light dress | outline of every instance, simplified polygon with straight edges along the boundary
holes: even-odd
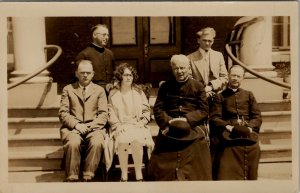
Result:
[[[133,88],[133,89],[125,94],[121,93],[120,90],[114,91],[110,93],[109,100],[109,121],[113,133],[113,137],[115,142],[115,150],[117,150],[118,144],[123,143],[128,143],[129,145],[135,140],[139,142],[144,146],[152,147],[153,148],[154,144],[150,130],[147,126],[150,119],[150,107],[147,99],[144,93]]]

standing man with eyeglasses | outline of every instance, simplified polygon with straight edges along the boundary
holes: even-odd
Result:
[[[106,84],[111,82],[112,80],[113,75],[113,71],[115,67],[115,60],[112,51],[106,48],[109,38],[109,32],[107,26],[102,24],[99,24],[91,28],[93,41],[92,42],[88,47],[83,50],[77,55],[76,60],[77,64],[81,60],[89,60],[92,62],[95,73],[95,74],[92,81],[97,84],[105,88]]]

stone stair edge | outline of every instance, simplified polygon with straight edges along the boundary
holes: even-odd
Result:
[[[59,118],[57,117],[9,117],[8,120],[9,123],[19,123],[26,122],[41,122],[45,121],[50,122],[59,121]],[[287,115],[291,115],[291,111],[270,111],[268,112],[261,112],[262,116],[274,116]]]
[[[291,133],[292,131],[292,129],[287,125],[286,127],[282,127],[281,125],[277,126],[262,126],[260,130],[260,133],[269,133],[280,132]],[[60,127],[52,127],[46,128],[40,127],[42,128],[24,128],[20,130],[25,131],[24,135],[25,133],[28,133],[33,132],[33,134],[38,131],[57,132],[59,135],[59,131]],[[149,127],[151,131],[152,129],[151,133],[154,129],[154,132],[158,132],[159,128],[157,124],[154,122],[150,124],[147,126]],[[16,134],[9,134],[12,135],[22,135],[24,134],[23,133],[20,133]],[[18,128],[9,128],[12,130],[18,130]],[[47,132],[46,134],[48,134]]]
[[[48,146],[49,149],[41,150],[37,150],[33,148],[29,150],[24,150],[24,147],[14,147],[13,150],[12,150],[8,152],[8,156],[9,160],[14,159],[58,159],[62,158],[63,154],[63,151],[62,146]],[[261,152],[280,151],[291,151],[292,149],[292,145],[278,145],[264,144],[260,144]]]
[[[59,132],[56,134],[48,134],[50,133],[44,134],[35,134],[31,135],[27,134],[13,135],[9,135],[8,138],[9,141],[23,141],[27,140],[25,141],[36,140],[60,140],[60,136]]]
[[[58,122],[60,121],[58,117],[9,117],[8,119],[8,123],[22,123],[39,122]]]
[[[38,110],[56,109],[58,110],[60,106],[59,107],[59,103],[55,104],[47,106],[34,107],[32,106],[11,106],[7,108],[10,110],[25,110],[23,109]],[[291,100],[289,99],[284,99],[280,100],[270,100],[258,101],[258,104],[270,104],[275,103],[284,104],[291,103]],[[156,95],[152,95],[149,100],[151,104],[151,106],[155,106],[154,105],[153,101],[154,102],[156,98]],[[59,99],[60,101],[60,97],[59,95]]]
[[[261,151],[281,151],[292,150],[292,145],[290,144],[282,144],[278,145],[270,144],[260,144],[260,147]]]
[[[14,152],[10,151],[8,154],[8,159],[11,160],[19,160],[36,159],[62,159],[63,157],[63,153],[64,153],[62,148],[54,152],[50,150],[38,151],[26,151],[20,152],[16,151]]]

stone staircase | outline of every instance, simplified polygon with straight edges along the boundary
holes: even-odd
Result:
[[[52,106],[37,108],[39,109],[22,107],[8,109],[8,140],[9,147],[8,151],[9,167],[9,182],[62,182],[65,174],[61,168],[61,162],[63,155],[62,144],[60,140],[59,129],[61,125],[57,116],[58,112],[58,103]],[[263,123],[260,134],[261,152],[261,157],[259,169],[259,178],[264,179],[290,179],[292,171],[291,163],[292,157],[292,153],[291,136],[292,132],[291,125],[291,105],[290,101],[266,101],[259,104],[262,111],[263,119]],[[157,135],[158,127],[153,119],[150,125],[153,136]],[[150,99],[150,103],[156,100],[154,95]],[[273,167],[278,167],[283,170],[274,170]]]

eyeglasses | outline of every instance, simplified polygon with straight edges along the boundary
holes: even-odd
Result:
[[[133,74],[124,74],[121,76],[126,77],[133,77]]]

